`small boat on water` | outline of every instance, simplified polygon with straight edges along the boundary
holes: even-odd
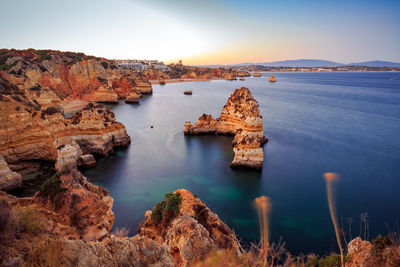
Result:
[[[276,82],[276,77],[273,75],[271,75],[269,79],[269,82]]]

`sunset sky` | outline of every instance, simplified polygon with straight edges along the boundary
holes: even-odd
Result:
[[[155,59],[171,62],[181,59],[187,64],[224,64],[250,62],[261,62],[302,58],[325,59],[345,63],[374,60],[400,61],[400,1],[379,0],[332,0],[262,0],[258,1],[240,0],[236,1],[228,0],[141,0],[70,0],[66,1],[48,0],[2,0],[2,15],[0,47],[24,49],[28,48],[43,49],[51,49],[83,52],[87,54],[109,58],[128,59]]]

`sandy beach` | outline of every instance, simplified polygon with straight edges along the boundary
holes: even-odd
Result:
[[[164,79],[165,83],[173,83],[190,82],[201,82],[215,80],[224,80],[224,78],[220,78],[204,79],[198,78],[188,79],[184,79],[177,78],[173,79]],[[160,84],[160,81],[157,79],[152,79],[154,80],[150,80],[148,81],[152,84]]]
[[[69,112],[82,109],[82,108],[86,106],[89,102],[84,101],[80,100],[72,100],[70,101],[65,101],[63,104],[64,112]]]

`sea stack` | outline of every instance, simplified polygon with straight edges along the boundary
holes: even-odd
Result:
[[[239,168],[243,167],[257,169],[261,169],[264,155],[262,147],[267,141],[263,133],[262,117],[260,114],[259,105],[252,95],[249,89],[245,87],[242,87],[234,91],[221,111],[220,118],[214,119],[211,115],[203,114],[199,119],[197,123],[193,125],[189,122],[185,123],[184,135],[216,134],[231,135],[235,137],[232,143],[235,156],[231,164],[231,168]]]
[[[269,79],[269,82],[276,82],[276,79],[274,75],[271,75]]]

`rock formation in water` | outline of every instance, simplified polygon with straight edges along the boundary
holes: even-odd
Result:
[[[118,99],[125,99],[132,91],[142,94],[152,94],[152,86],[142,74],[128,70],[121,70],[114,61],[91,56],[87,56],[82,53],[64,52],[49,50],[12,50],[2,49],[0,52],[0,77],[1,77],[16,85],[22,90],[26,90],[28,98],[35,99],[42,107],[53,106],[66,99],[71,100],[78,99],[86,101],[105,102],[118,103]]]
[[[211,115],[203,114],[195,125],[188,122],[185,123],[184,135],[218,134],[229,135],[234,135],[234,139],[232,144],[235,156],[231,164],[232,167],[247,167],[261,170],[264,156],[262,147],[267,141],[263,133],[262,119],[257,101],[253,97],[249,89],[245,87],[243,87],[234,91],[221,111],[220,118],[214,119]]]
[[[140,100],[141,95],[135,92],[132,92],[126,97],[125,102],[128,103],[132,103],[136,104],[139,103],[139,98]]]
[[[247,71],[240,71],[236,73],[237,77],[249,77],[252,75]]]
[[[145,220],[140,226],[138,230],[138,234],[149,238],[160,244],[167,244],[170,248],[176,266],[184,266],[192,261],[200,258],[204,256],[213,249],[232,249],[235,253],[240,254],[237,239],[227,225],[220,220],[218,216],[214,213],[199,199],[186,189],[179,189],[173,193],[179,194],[182,200],[179,209],[179,214],[171,221],[166,224],[152,221],[152,211],[145,212]]]
[[[271,75],[269,79],[269,82],[276,82],[276,77],[273,75]]]
[[[184,93],[184,95],[192,95],[192,91],[190,90],[185,90]]]
[[[261,73],[255,72],[253,73],[253,77],[261,77]]]

